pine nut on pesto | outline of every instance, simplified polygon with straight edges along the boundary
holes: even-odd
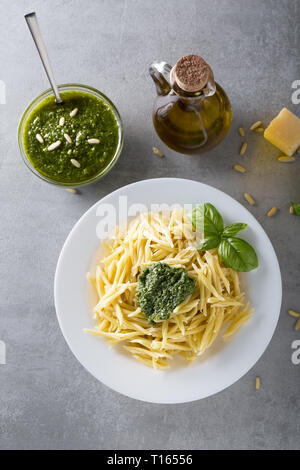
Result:
[[[122,143],[122,137],[120,133],[120,123],[118,114],[111,103],[106,101],[105,97],[98,96],[87,91],[81,91],[82,86],[78,85],[78,89],[70,90],[61,92],[63,104],[56,105],[53,94],[49,93],[23,116],[23,126],[21,121],[20,128],[22,132],[20,147],[23,147],[23,159],[25,154],[34,172],[57,184],[81,184],[97,178],[97,175],[105,174],[106,167],[110,167],[111,163],[120,152],[120,140]],[[79,165],[75,165],[70,162],[70,155]],[[91,138],[96,145],[90,145]]]

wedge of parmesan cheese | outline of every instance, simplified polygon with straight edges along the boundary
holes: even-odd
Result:
[[[269,126],[265,129],[264,133],[264,137],[271,143],[281,150],[285,155],[292,156],[296,151],[300,145],[300,119],[286,108],[283,108],[277,116],[270,122]]]

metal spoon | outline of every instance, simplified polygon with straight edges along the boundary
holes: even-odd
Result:
[[[25,15],[25,19],[29,28],[38,51],[45,70],[51,86],[55,96],[55,100],[57,104],[63,103],[63,101],[58,90],[58,88],[55,81],[54,76],[50,62],[44,42],[42,37],[37,19],[36,13],[34,12]]]

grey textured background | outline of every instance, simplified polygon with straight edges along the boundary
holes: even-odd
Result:
[[[145,1],[59,0],[52,1],[0,0],[0,78],[7,84],[7,105],[0,105],[0,191],[1,211],[0,234],[0,338],[7,343],[7,365],[0,366],[0,448],[91,448],[124,449],[134,448],[223,449],[299,449],[299,368],[291,363],[291,342],[300,336],[293,329],[294,320],[285,314],[288,308],[300,309],[299,282],[300,257],[299,246],[300,219],[289,214],[289,200],[300,201],[299,161],[291,165],[278,164],[275,158],[281,153],[257,135],[248,136],[249,146],[245,158],[237,156],[241,140],[236,129],[242,124],[247,130],[252,122],[261,119],[265,125],[285,105],[300,116],[300,107],[291,103],[291,83],[300,77],[299,33],[300,3],[296,0],[159,0]],[[88,374],[71,354],[60,332],[53,303],[53,277],[58,256],[64,240],[75,222],[95,201],[121,186],[141,179],[164,176],[192,178],[215,186],[245,204],[242,194],[246,191],[254,195],[258,204],[250,210],[261,223],[273,242],[282,269],[284,294],[280,320],[272,342],[256,366],[236,384],[219,394],[204,400],[184,405],[153,405],[126,398],[108,389]],[[125,123],[125,145],[121,158],[111,173],[99,182],[75,196],[41,181],[30,173],[20,159],[16,136],[18,121],[26,105],[48,85],[22,14],[37,10],[58,82],[74,82],[90,84],[106,93],[117,105]],[[182,55],[190,52],[201,53],[214,69],[216,79],[227,91],[233,106],[234,118],[230,135],[217,149],[202,157],[183,156],[167,149],[159,142],[152,127],[151,109],[155,91],[147,72],[148,64],[154,59],[163,59],[173,63]],[[245,176],[235,173],[231,167],[240,161],[250,170]],[[166,159],[152,156],[152,144],[166,151]],[[275,204],[281,209],[275,218],[267,218],[266,213]],[[262,389],[255,393],[254,380],[256,375],[262,376]]]

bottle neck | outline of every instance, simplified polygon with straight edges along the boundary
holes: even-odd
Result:
[[[209,74],[208,79],[205,85],[201,89],[197,90],[192,90],[183,89],[178,83],[176,79],[175,67],[173,67],[170,73],[170,78],[171,86],[174,92],[178,95],[185,98],[205,98],[214,95],[216,91],[216,86],[214,78],[212,70]]]

